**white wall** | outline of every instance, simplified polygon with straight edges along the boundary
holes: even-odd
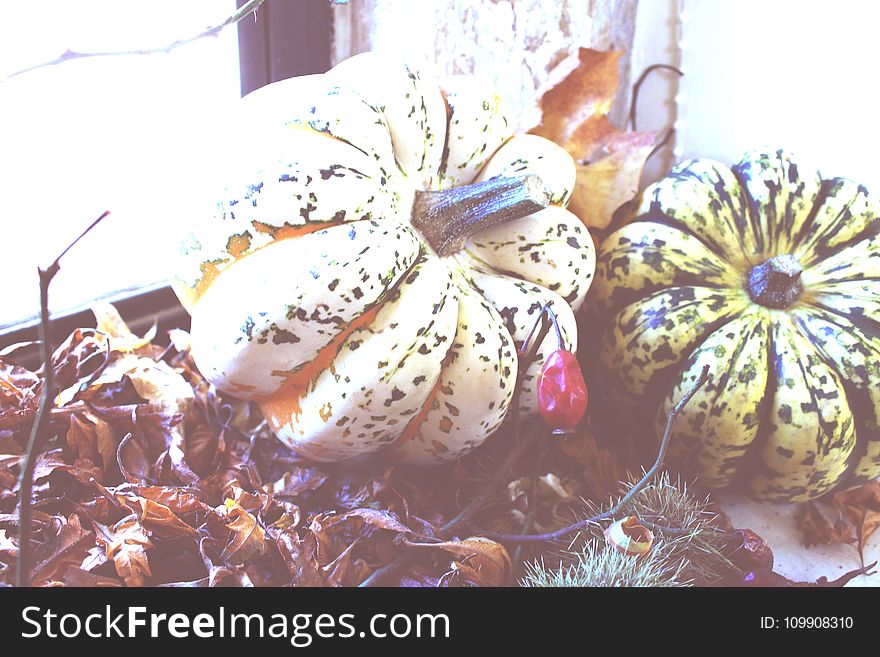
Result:
[[[783,147],[817,164],[824,177],[846,175],[880,192],[880,131],[878,105],[880,82],[880,4],[858,0],[837,0],[832,3],[821,0],[682,0],[682,66],[685,72],[679,92],[676,155],[678,159],[696,156],[712,156],[726,163],[735,163],[744,150],[764,146]]]

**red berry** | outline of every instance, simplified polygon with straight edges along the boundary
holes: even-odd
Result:
[[[572,431],[585,414],[588,402],[588,390],[580,366],[575,356],[567,350],[560,349],[550,354],[545,362],[538,378],[537,391],[539,410],[543,419],[557,434],[568,433]]]

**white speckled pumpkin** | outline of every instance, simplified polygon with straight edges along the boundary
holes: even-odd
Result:
[[[277,437],[297,451],[315,460],[332,461],[383,450],[396,459],[425,465],[458,457],[481,443],[504,420],[514,391],[518,349],[544,304],[551,303],[569,346],[577,343],[574,314],[587,292],[596,263],[590,236],[576,216],[564,209],[576,179],[572,158],[550,141],[531,135],[513,136],[496,95],[484,85],[466,76],[432,82],[398,61],[369,53],[347,60],[326,74],[296,78],[266,86],[242,100],[240,147],[228,157],[223,191],[214,214],[194,224],[176,290],[192,317],[192,353],[203,374],[225,392],[257,401]],[[523,378],[522,411],[535,413],[534,381],[545,355],[556,349],[550,337]]]

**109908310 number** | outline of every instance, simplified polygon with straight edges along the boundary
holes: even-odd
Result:
[[[846,616],[791,616],[782,618],[782,626],[788,629],[852,629],[854,624],[852,617]]]

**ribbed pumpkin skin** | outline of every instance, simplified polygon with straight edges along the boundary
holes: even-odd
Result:
[[[527,335],[544,304],[551,303],[569,345],[578,340],[573,311],[582,303],[592,279],[595,260],[591,237],[577,217],[565,209],[575,181],[574,161],[562,148],[536,135],[514,135],[495,92],[468,77],[454,76],[438,84],[396,60],[368,53],[347,60],[326,74],[295,78],[267,86],[245,97],[237,123],[224,138],[230,143],[215,211],[195,220],[175,289],[192,316],[192,353],[202,373],[222,391],[256,401],[279,439],[311,459],[330,462],[382,450],[398,460],[427,465],[459,457],[479,444],[502,423],[511,402],[517,374],[517,345]],[[552,205],[540,212],[479,232],[458,253],[440,258],[410,222],[415,192],[441,190],[491,178],[537,174],[544,182]],[[522,412],[536,413],[534,383],[544,356],[557,348],[551,335],[524,377]]]
[[[712,374],[678,419],[669,451],[677,466],[709,487],[744,486],[757,499],[775,502],[803,501],[880,476],[880,236],[880,208],[863,187],[845,179],[822,180],[816,171],[800,167],[782,151],[774,153],[750,152],[732,170],[706,158],[684,162],[644,192],[633,218],[603,241],[599,251],[594,304],[605,325],[601,357],[619,413],[655,413],[658,436],[669,412],[708,363]],[[755,301],[748,282],[754,268],[776,256],[793,256],[803,269],[800,295],[786,308],[772,308]]]

